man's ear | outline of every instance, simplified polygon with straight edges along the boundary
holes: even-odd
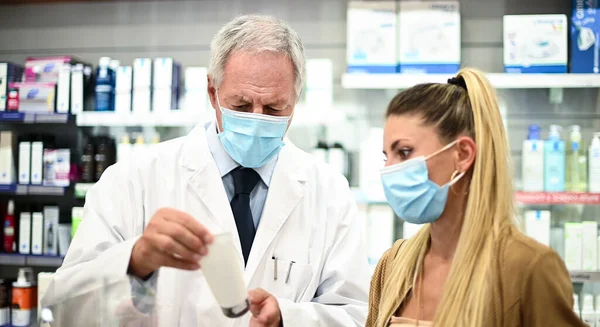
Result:
[[[207,90],[210,100],[212,107],[216,110],[219,108],[216,95],[216,89],[214,86],[214,84],[212,79],[209,75],[207,78],[208,79],[208,83]]]

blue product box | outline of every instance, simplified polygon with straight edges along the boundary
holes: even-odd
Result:
[[[570,32],[571,50],[570,73],[600,73],[600,11],[598,0],[574,0]]]

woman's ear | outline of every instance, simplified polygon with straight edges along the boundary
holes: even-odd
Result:
[[[470,170],[475,160],[476,155],[477,147],[473,139],[465,136],[458,139],[457,144],[457,148],[456,169],[461,172],[466,172]]]

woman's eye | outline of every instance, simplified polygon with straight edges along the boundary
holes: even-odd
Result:
[[[403,158],[403,160],[408,158],[412,152],[412,149],[400,149],[398,152],[399,155],[402,160]]]

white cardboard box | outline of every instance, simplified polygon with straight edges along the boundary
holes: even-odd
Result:
[[[19,248],[18,252],[21,254],[31,254],[31,232],[32,228],[31,213],[29,212],[21,212],[19,222]]]

